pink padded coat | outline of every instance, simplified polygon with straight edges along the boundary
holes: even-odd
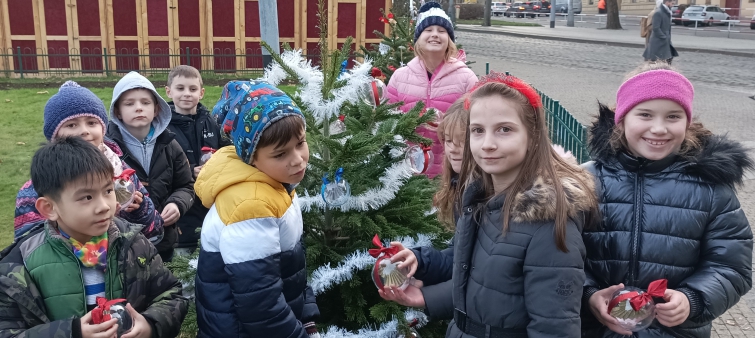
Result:
[[[390,103],[403,102],[401,109],[406,112],[412,109],[418,101],[423,101],[426,108],[434,108],[442,113],[446,112],[450,105],[471,89],[479,80],[472,70],[468,68],[464,62],[453,58],[437,67],[429,80],[428,73],[421,59],[416,57],[405,66],[398,69],[392,76],[387,86],[387,92]],[[439,142],[435,128],[428,126],[421,126],[417,128],[418,134],[432,140],[433,163],[425,173],[430,179],[441,173],[443,160],[443,145]]]

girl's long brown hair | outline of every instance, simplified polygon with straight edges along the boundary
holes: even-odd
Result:
[[[545,113],[543,108],[534,108],[522,93],[500,82],[489,82],[479,87],[470,94],[470,107],[479,99],[496,95],[506,100],[514,102],[517,107],[524,127],[528,134],[527,154],[522,164],[518,175],[515,180],[506,190],[506,195],[503,207],[503,233],[508,231],[514,199],[519,194],[531,188],[538,175],[555,189],[556,211],[554,235],[557,248],[564,252],[568,251],[565,242],[569,203],[560,178],[570,178],[578,182],[582,189],[589,189],[593,185],[583,179],[583,170],[564,161],[552,148],[545,119]],[[460,189],[464,189],[475,180],[480,180],[487,200],[495,195],[491,175],[482,171],[472,156],[470,145],[470,131],[467,127],[460,181]],[[590,212],[597,210],[597,201],[594,191],[588,191],[585,195],[589,200]]]
[[[449,160],[444,157],[442,168],[441,181],[439,189],[434,196],[433,205],[438,209],[438,218],[449,230],[453,230],[455,226],[454,221],[454,212],[460,208],[460,191],[457,189],[460,183],[453,184],[452,180],[456,174],[453,169]],[[464,108],[465,96],[450,105],[437,128],[437,134],[439,141],[443,144],[445,149],[446,134],[449,134],[451,138],[455,143],[459,143],[463,141],[465,136],[464,131],[468,125],[468,113]]]

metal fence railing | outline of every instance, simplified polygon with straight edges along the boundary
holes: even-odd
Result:
[[[553,143],[563,146],[566,150],[571,151],[579,163],[583,163],[590,160],[589,153],[587,147],[587,131],[585,126],[584,126],[560,104],[558,100],[554,100],[538,90],[542,100],[545,109],[550,138]]]
[[[155,48],[144,50],[122,48],[118,49],[84,48],[80,50],[63,48],[37,49],[17,47],[10,49],[0,49],[0,77],[13,78],[38,77],[118,76],[131,71],[138,71],[145,75],[166,74],[177,65],[190,65],[200,70],[203,75],[213,74],[261,75],[263,70],[263,57],[261,48],[233,49],[212,49],[184,48],[175,50]],[[312,51],[311,55],[305,50],[302,55],[318,63],[317,51]]]

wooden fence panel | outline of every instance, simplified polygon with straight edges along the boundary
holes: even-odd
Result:
[[[220,72],[235,72],[239,70],[262,67],[258,0],[0,0],[0,47],[6,56],[0,62],[0,70],[12,70],[34,76],[77,73],[95,75],[126,72],[133,70],[165,72],[179,64],[189,64],[199,69]],[[380,41],[373,32],[377,29],[387,33],[388,26],[378,21],[381,8],[390,8],[391,0],[327,0],[330,34],[328,41],[329,48],[339,48],[350,35],[356,45],[375,43]],[[278,0],[278,17],[280,42],[304,49],[309,56],[316,55],[319,36],[316,0]]]

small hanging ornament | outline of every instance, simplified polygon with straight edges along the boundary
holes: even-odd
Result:
[[[115,193],[117,202],[120,204],[121,208],[126,208],[134,201],[136,188],[132,180],[131,181],[131,176],[135,173],[135,169],[125,169],[120,175],[114,178],[114,193]]]
[[[210,147],[202,147],[201,149],[202,155],[200,159],[200,164],[198,165],[202,166],[207,163],[212,156],[216,151],[217,150]]]
[[[348,60],[349,59],[342,61],[340,69],[340,71],[338,79],[341,80],[347,74],[347,70]]]
[[[427,122],[428,125],[433,128],[437,128],[439,124],[439,121],[441,121],[442,117],[440,113],[437,109],[431,108],[425,108],[420,112],[419,116],[421,117],[425,115],[425,114],[429,112],[429,113],[434,115],[434,119],[431,119],[433,120]]]
[[[627,287],[616,292],[613,296],[608,306],[608,312],[612,317],[616,318],[620,326],[629,331],[635,332],[643,330],[651,325],[655,317],[655,304],[652,297],[663,297],[667,286],[667,279],[661,279],[650,283],[648,290],[644,291],[638,288],[632,287]]]
[[[372,274],[372,279],[378,289],[382,290],[386,287],[397,287],[403,291],[409,284],[408,269],[399,269],[398,266],[401,262],[391,262],[390,258],[399,251],[399,247],[383,247],[382,243],[377,233],[373,238],[372,243],[379,248],[375,249],[369,249],[369,254],[373,257],[378,258],[373,267]]]
[[[390,51],[391,47],[388,45],[381,42],[379,45],[378,50],[381,55],[385,55]]]
[[[321,187],[321,195],[324,201],[328,206],[335,207],[343,205],[351,198],[350,184],[342,177],[344,172],[343,168],[339,168],[335,174],[334,182],[329,181],[326,173],[323,177],[323,183]]]
[[[431,147],[426,145],[413,145],[408,148],[406,152],[406,160],[411,169],[414,174],[424,174],[427,170],[432,164],[434,159],[434,156],[431,150]]]
[[[360,88],[359,92],[359,96],[363,102],[373,107],[377,107],[387,101],[386,93],[387,93],[385,84],[381,80],[377,79],[373,79],[371,82],[364,85]]]
[[[113,318],[117,318],[117,337],[121,337],[125,334],[131,331],[134,325],[134,321],[126,307],[127,302],[126,299],[118,299],[108,300],[103,297],[96,297],[96,302],[97,306],[92,310],[92,324],[100,324],[108,321]]]
[[[409,338],[421,338],[416,328],[419,324],[419,320],[416,318],[415,318],[409,323],[410,333]]]
[[[345,115],[341,114],[340,116],[339,114],[338,119],[337,119],[330,124],[329,129],[330,135],[334,135],[342,133],[346,130],[346,126],[344,122],[345,118]]]

